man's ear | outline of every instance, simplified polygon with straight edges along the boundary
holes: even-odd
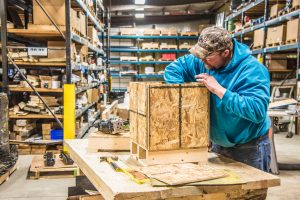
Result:
[[[230,52],[227,48],[223,53],[224,57],[228,57],[230,54]]]

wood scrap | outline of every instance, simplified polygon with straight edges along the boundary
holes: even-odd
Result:
[[[228,176],[228,174],[223,170],[218,170],[213,168],[213,167],[206,165],[200,165],[189,163],[185,163],[181,164],[158,165],[157,165],[145,167],[142,167],[138,170],[145,174],[149,177],[156,179],[169,185],[183,185],[189,183],[197,182],[215,179],[222,178]]]

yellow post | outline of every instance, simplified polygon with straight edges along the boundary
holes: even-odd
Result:
[[[64,118],[63,122],[64,130],[64,140],[69,139],[74,139],[75,137],[75,122],[76,118],[75,113],[76,115],[75,108],[75,100],[76,96],[75,91],[75,85],[73,84],[64,84],[64,114],[63,112]],[[64,151],[68,150],[65,147],[64,146]]]

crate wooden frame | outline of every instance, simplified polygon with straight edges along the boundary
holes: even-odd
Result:
[[[207,149],[209,138],[209,91],[202,85],[198,83],[180,84],[165,84],[158,82],[132,82],[129,87],[130,95],[130,126],[131,148],[131,153],[137,160],[145,160],[147,164],[157,164],[158,158],[154,160],[154,156],[161,155],[164,153],[170,155],[173,159],[166,159],[167,164],[171,160],[171,162],[200,162],[206,160],[207,156],[198,156],[201,154],[207,154]],[[176,160],[174,155],[179,155]],[[188,160],[186,156],[191,156]],[[167,156],[163,155],[164,159]]]

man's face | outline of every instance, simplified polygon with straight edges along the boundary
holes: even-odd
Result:
[[[205,65],[205,67],[209,70],[216,70],[225,66],[227,62],[228,58],[228,54],[224,51],[222,52],[215,52],[201,59]]]

